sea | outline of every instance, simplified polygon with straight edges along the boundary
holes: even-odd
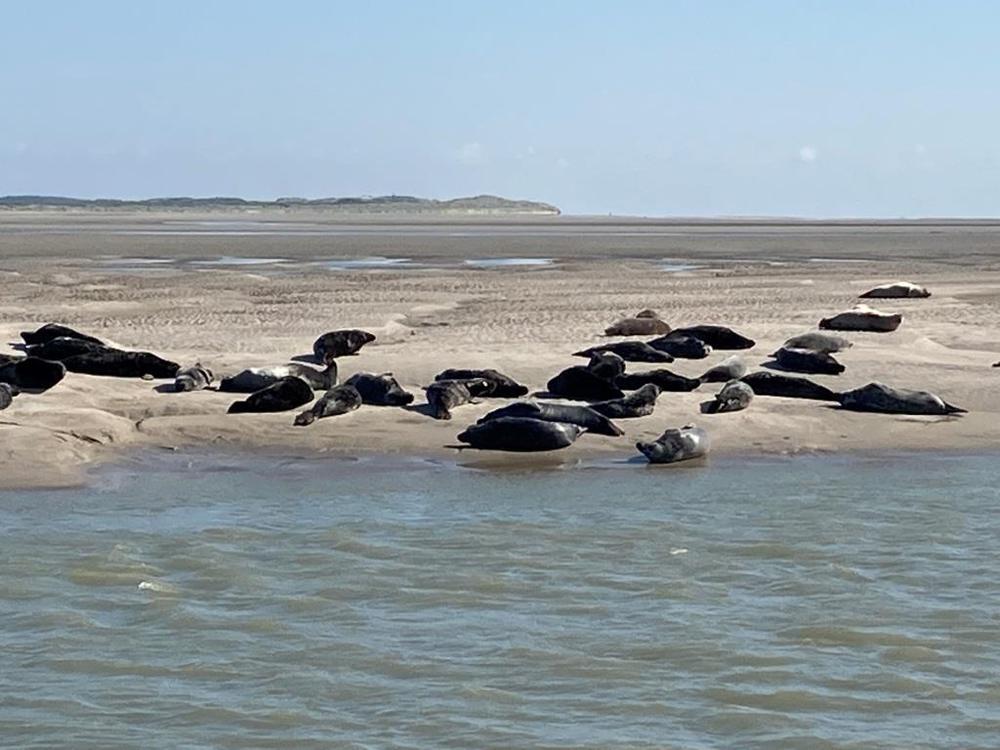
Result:
[[[996,455],[860,455],[730,458],[666,467],[627,464],[495,469],[406,457],[309,458],[183,452],[143,456],[94,471],[83,488],[0,492],[0,746],[15,748],[532,748],[997,749],[1000,745],[1000,468]]]

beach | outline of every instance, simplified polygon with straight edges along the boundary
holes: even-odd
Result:
[[[451,421],[432,420],[418,409],[369,407],[304,428],[291,426],[294,413],[226,415],[235,395],[210,391],[176,394],[168,382],[104,378],[71,373],[48,393],[20,395],[0,416],[0,487],[32,487],[77,485],[92,467],[137,450],[219,449],[301,455],[387,454],[450,457],[469,465],[564,464],[592,460],[628,460],[636,455],[633,442],[691,422],[708,429],[715,454],[739,455],[841,452],[976,452],[1000,448],[1000,400],[996,396],[1000,355],[1000,226],[982,222],[861,223],[624,221],[603,218],[466,221],[328,220],[319,215],[267,216],[48,213],[8,211],[0,215],[1,351],[11,354],[21,331],[58,321],[124,348],[148,350],[187,366],[199,361],[220,376],[251,366],[274,365],[308,353],[318,334],[340,328],[363,328],[378,335],[359,355],[338,360],[341,380],[356,372],[390,372],[423,403],[421,388],[445,367],[496,368],[538,391],[560,369],[585,362],[572,352],[607,341],[602,330],[621,316],[652,307],[673,327],[706,323],[730,326],[758,342],[745,356],[752,371],[760,368],[785,338],[814,329],[820,318],[852,308],[861,291],[900,278],[930,287],[930,299],[872,301],[876,308],[905,315],[896,332],[847,334],[855,346],[838,356],[847,369],[839,376],[809,376],[839,392],[876,380],[898,387],[931,390],[969,412],[957,417],[914,417],[846,412],[823,402],[760,397],[744,412],[703,416],[698,407],[718,390],[710,383],[691,393],[663,393],[652,416],[620,422],[625,437],[585,436],[569,449],[542,456],[509,456],[457,449],[457,432],[504,401],[490,399],[457,408]],[[694,378],[732,352],[715,352],[705,360],[678,360],[667,368]],[[634,362],[629,371],[653,367]]]

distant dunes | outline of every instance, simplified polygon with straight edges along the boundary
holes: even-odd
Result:
[[[168,197],[131,200],[102,198],[86,199],[56,196],[14,195],[0,197],[0,209],[37,210],[93,211],[137,210],[144,211],[233,211],[274,210],[285,211],[306,210],[348,214],[409,214],[486,215],[559,215],[560,209],[547,203],[523,200],[515,200],[489,195],[440,200],[397,195],[308,199],[290,197],[269,201],[258,201],[232,197],[193,198],[189,197]]]

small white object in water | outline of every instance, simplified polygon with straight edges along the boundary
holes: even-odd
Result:
[[[173,587],[166,583],[154,581],[141,581],[138,585],[137,589],[144,591],[151,591],[163,593],[174,593],[177,591]]]
[[[674,556],[688,553],[688,548],[678,548],[670,551],[670,556]]]

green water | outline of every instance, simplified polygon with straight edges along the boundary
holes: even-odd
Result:
[[[144,748],[995,748],[1000,746],[1000,521],[996,512],[1000,466],[995,456],[720,460],[695,468],[626,465],[496,473],[420,461],[321,461],[171,456],[102,471],[87,490],[0,493],[0,741],[3,747]]]

